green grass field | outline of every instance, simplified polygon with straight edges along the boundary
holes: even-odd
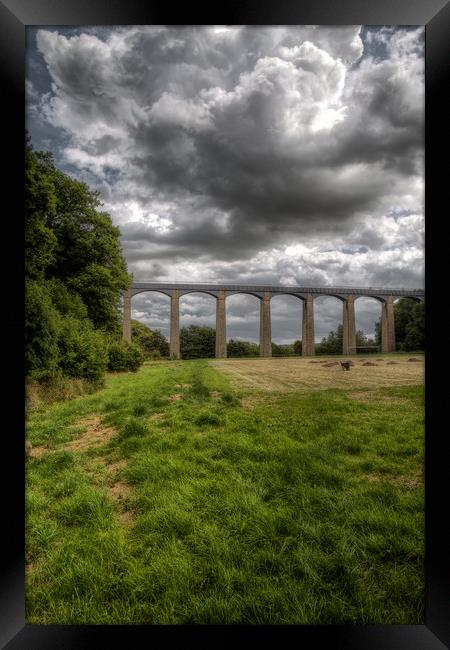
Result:
[[[424,424],[423,363],[410,363],[398,354],[398,364],[386,367],[387,357],[376,367],[352,368],[349,373],[300,360],[271,359],[270,374],[261,359],[259,385],[254,364],[248,369],[245,361],[148,362],[138,373],[109,375],[104,390],[29,413],[27,436],[34,447],[27,461],[26,509],[27,521],[26,621],[32,624],[424,624]]]

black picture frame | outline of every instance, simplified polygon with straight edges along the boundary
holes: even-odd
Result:
[[[20,648],[39,650],[98,647],[112,642],[131,648],[181,641],[197,643],[203,639],[226,644],[238,637],[245,641],[293,641],[307,648],[320,644],[341,650],[439,650],[450,646],[450,594],[449,547],[445,524],[447,519],[445,492],[447,486],[446,425],[447,410],[446,379],[435,380],[446,350],[439,350],[437,336],[444,328],[444,292],[442,279],[446,277],[446,258],[441,224],[446,215],[438,206],[443,203],[449,165],[445,161],[445,136],[448,131],[448,104],[444,100],[446,73],[449,59],[450,7],[444,0],[385,0],[374,3],[369,0],[304,0],[259,0],[219,3],[213,8],[187,2],[180,9],[162,2],[123,0],[0,0],[0,61],[4,115],[2,193],[4,252],[4,314],[2,321],[6,326],[3,342],[4,377],[8,378],[6,388],[6,410],[10,425],[2,429],[3,485],[3,546],[0,590],[0,646],[12,650]],[[24,581],[25,529],[25,474],[23,450],[24,413],[23,308],[23,251],[25,43],[25,28],[29,25],[111,25],[116,24],[266,24],[309,24],[424,25],[426,29],[426,119],[425,141],[426,277],[425,287],[427,299],[426,332],[425,414],[426,420],[425,467],[426,535],[426,625],[214,626],[49,626],[25,625]]]

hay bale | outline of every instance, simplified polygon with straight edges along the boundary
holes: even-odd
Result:
[[[377,364],[369,361],[368,361],[361,364],[364,366],[375,366],[376,368]]]
[[[411,362],[420,362],[420,359],[416,358],[410,358],[406,361]]]
[[[398,364],[398,362],[396,361],[388,361],[386,365],[391,365]]]
[[[331,362],[323,364],[323,367],[330,367],[334,366],[339,365],[339,362],[335,361],[337,362]]]

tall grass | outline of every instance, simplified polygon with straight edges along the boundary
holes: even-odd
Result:
[[[27,462],[27,622],[43,624],[342,624],[420,624],[424,622],[423,511],[423,390],[421,386],[389,387],[374,390],[371,399],[351,400],[345,391],[326,390],[309,393],[260,394],[232,389],[227,378],[203,362],[169,362],[143,368],[135,375],[108,377],[106,388],[98,393],[50,407],[45,413],[30,414],[28,425],[32,444],[48,444],[48,452]],[[82,452],[65,452],[64,443],[80,433],[79,420],[94,413],[101,414],[105,425],[117,427],[117,435],[104,445]],[[128,486],[127,495],[119,502],[110,492],[116,480]],[[110,469],[120,460],[122,464],[112,475]]]

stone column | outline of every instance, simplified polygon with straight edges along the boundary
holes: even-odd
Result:
[[[271,326],[270,303],[271,296],[269,292],[265,291],[260,306],[260,356],[267,357],[272,357],[271,336]]]
[[[393,296],[387,296],[385,300],[382,304],[381,333],[381,351],[384,353],[395,351],[395,333],[394,310]]]
[[[354,296],[349,294],[343,304],[343,354],[345,355],[356,352],[356,332],[355,319]]]
[[[178,359],[180,358],[180,343],[179,320],[179,289],[173,289],[171,299],[170,326],[170,357]]]
[[[131,289],[123,290],[123,340],[127,341],[131,341]]]
[[[303,313],[302,336],[302,356],[310,356],[315,354],[314,327],[313,300],[312,294],[307,294],[306,298],[303,302]]]
[[[226,328],[225,294],[225,290],[219,290],[216,305],[216,333],[215,356],[217,358],[227,358]]]

